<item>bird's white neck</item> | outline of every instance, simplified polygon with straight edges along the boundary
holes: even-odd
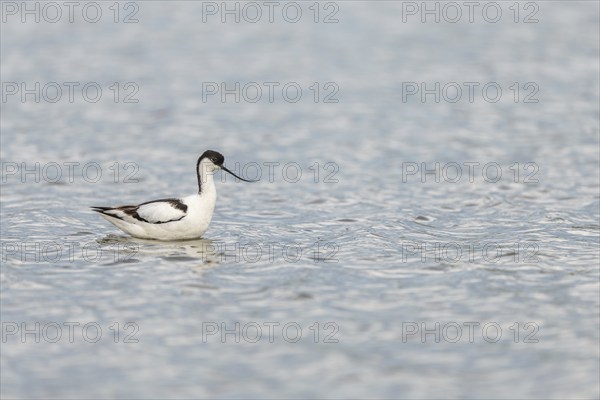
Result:
[[[213,175],[216,169],[213,163],[205,158],[200,161],[197,165],[198,192],[200,194],[205,192],[214,190],[214,182]]]

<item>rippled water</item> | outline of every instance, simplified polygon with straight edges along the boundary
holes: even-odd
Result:
[[[101,22],[22,23],[8,11],[2,26],[2,82],[42,82],[96,82],[104,91],[98,103],[62,98],[55,103],[5,94],[11,88],[3,85],[1,230],[2,242],[2,396],[8,398],[140,398],[351,397],[594,398],[599,396],[599,79],[598,4],[593,2],[535,2],[537,23],[521,23],[535,9],[520,2],[519,23],[513,23],[512,3],[501,3],[503,18],[496,24],[484,20],[432,23],[403,13],[403,2],[337,2],[322,11],[316,24],[310,3],[302,3],[301,22],[220,23],[219,14],[202,19],[203,2],[158,2],[120,3],[120,20],[134,11],[139,23],[114,23],[112,5],[103,2]],[[224,152],[227,165],[252,177],[259,165],[263,180],[254,184],[217,179],[218,202],[211,227],[202,240],[168,243],[128,238],[87,208],[93,205],[111,205],[193,193],[196,188],[194,165],[199,154],[208,148]],[[265,95],[256,103],[216,95],[203,100],[203,82],[249,83],[294,82],[304,90],[300,102],[286,102],[277,90],[272,103]],[[474,100],[447,101],[406,95],[407,83],[480,82]],[[496,103],[484,101],[479,88],[491,81],[503,89]],[[537,84],[536,103],[524,103],[528,81]],[[320,23],[337,6],[337,23]],[[322,102],[337,86],[336,103]],[[122,102],[135,88],[137,103]],[[314,81],[319,85],[318,103],[314,103]],[[516,103],[514,81],[521,87]]]

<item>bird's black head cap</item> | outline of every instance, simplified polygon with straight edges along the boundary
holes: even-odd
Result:
[[[224,156],[220,153],[212,150],[208,150],[203,153],[198,161],[198,165],[202,159],[207,158],[211,161],[216,165],[218,166],[222,166],[224,162]]]

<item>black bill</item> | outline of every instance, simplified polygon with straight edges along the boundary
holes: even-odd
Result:
[[[238,176],[226,168],[227,167],[221,166],[222,169],[235,177],[240,180],[247,182],[255,182],[258,180],[250,180],[244,179]]]

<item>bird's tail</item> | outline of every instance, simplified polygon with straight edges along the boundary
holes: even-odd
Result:
[[[90,208],[93,209],[91,210],[98,212],[103,213],[103,212],[111,209],[111,207],[98,207],[94,206]]]

